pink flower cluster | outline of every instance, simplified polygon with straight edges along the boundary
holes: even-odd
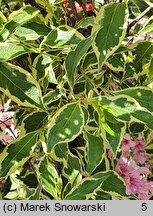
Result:
[[[7,110],[10,108],[10,101],[7,101],[9,102],[3,105],[5,106],[0,105],[0,140],[5,144],[9,143],[13,140],[18,136],[18,132],[19,132],[18,130],[14,128],[14,122],[13,118],[14,112],[12,111]]]
[[[151,165],[146,161],[150,158],[146,155],[145,148],[146,144],[142,138],[141,134],[139,134],[137,139],[134,141],[130,135],[126,133],[122,141],[122,154],[118,160],[117,159],[117,164],[115,168],[115,170],[118,174],[122,176],[125,181],[126,185],[126,195],[130,195],[134,194],[138,196],[138,199],[146,200],[150,199],[153,195],[153,181],[148,181],[148,175],[152,172],[150,171],[151,167]]]

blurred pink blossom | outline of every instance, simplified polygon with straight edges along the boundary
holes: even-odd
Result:
[[[120,89],[119,88],[119,85],[114,81],[112,79],[111,83],[112,87],[116,90]]]
[[[137,163],[144,164],[149,157],[148,156],[144,154],[139,154],[141,153],[138,152],[134,153],[132,159],[133,157],[133,160]]]
[[[9,111],[7,110],[11,107],[10,106],[11,101],[9,99],[8,102],[3,105],[4,106],[0,105],[0,132],[1,130],[0,136],[0,140],[2,140],[4,144],[10,143],[13,140],[17,137],[18,137],[19,133],[19,130],[17,129],[15,129],[14,124],[13,115],[14,117],[14,113],[13,111]]]
[[[106,144],[107,154],[109,158],[112,158],[113,156],[113,152],[111,147],[109,143]]]
[[[8,134],[0,134],[0,140],[1,140],[5,143],[3,144],[11,143],[9,142],[13,141],[13,137]]]
[[[134,163],[135,165],[134,161],[130,160],[129,162],[128,159],[123,156],[121,156],[118,160],[117,164],[115,168],[115,171],[120,174],[125,175],[134,170]]]
[[[132,138],[129,134],[125,134],[125,135],[122,141],[122,148],[123,152],[129,151],[131,149],[129,148],[134,148],[135,147],[135,143],[132,139]]]
[[[13,122],[12,118],[14,114],[15,113],[11,111],[9,112],[1,112],[0,110],[0,129],[3,130],[8,126],[9,126],[13,124]]]
[[[149,173],[152,168],[151,164],[147,161],[149,157],[150,156],[146,155],[145,148],[146,144],[142,137],[142,136],[139,132],[137,139],[135,140],[129,135],[131,134],[125,134],[124,139],[123,137],[121,148],[122,146],[122,153],[119,159],[117,159],[117,164],[115,168],[115,171],[120,175],[121,175],[124,180],[126,184],[126,191],[127,195],[131,195],[133,194],[137,195],[139,199],[143,199],[146,200],[153,196],[153,181],[149,181],[147,178]]]
[[[137,194],[139,199],[144,199],[146,200],[150,198],[150,188],[152,191],[153,183],[153,182],[148,182],[147,179],[147,174],[149,173],[149,169],[148,169],[144,167],[140,167],[126,175],[125,179],[126,185],[126,191],[127,195],[136,194]]]
[[[141,134],[139,133],[137,140],[136,139],[135,144],[134,151],[136,152],[141,151],[145,151],[145,146],[146,144],[142,138]]]

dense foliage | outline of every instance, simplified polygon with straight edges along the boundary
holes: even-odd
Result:
[[[153,35],[153,0],[79,0],[75,1],[69,0],[50,0],[20,1],[0,0],[0,7],[0,122],[0,199],[61,199],[65,200],[92,199],[150,199],[153,195],[153,99],[153,45],[152,41]]]

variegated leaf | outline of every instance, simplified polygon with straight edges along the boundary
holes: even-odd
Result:
[[[34,145],[36,144],[38,135],[35,131],[31,133],[24,135],[26,136],[20,137],[11,143],[7,145],[7,146],[1,154],[0,161],[0,178],[5,177],[9,175],[15,171],[18,167],[23,166],[23,165],[30,157],[32,153]]]
[[[129,88],[115,92],[116,95],[120,95],[129,96],[139,103],[141,107],[143,107],[150,111],[151,112],[153,112],[153,89],[145,87],[133,87]]]
[[[142,72],[143,70],[148,71],[149,69],[149,62],[152,60],[153,56],[153,43],[150,41],[139,41],[135,43],[134,43],[132,47],[132,51],[130,55],[132,54],[132,57],[130,61],[126,63],[125,68],[125,72],[124,77],[125,79],[129,77],[133,77],[134,74],[138,74]]]
[[[75,74],[77,66],[79,63],[81,59],[88,50],[90,47],[95,37],[95,34],[94,34],[89,37],[81,41],[78,45],[75,50],[70,52],[67,56],[66,61],[65,59],[66,76],[68,82],[71,88],[73,89],[75,81]]]
[[[12,32],[13,34],[13,32],[18,26],[23,24],[29,21],[30,20],[39,13],[39,11],[36,7],[32,7],[28,5],[27,5],[16,11],[15,11],[11,14],[10,15],[8,19],[9,20],[6,24],[4,28],[1,32],[0,37],[0,41],[3,41],[7,39]]]
[[[107,59],[110,56],[117,50],[125,36],[126,32],[127,23],[128,13],[126,6],[126,3],[113,3],[102,7],[96,18],[96,20],[98,24],[94,26],[92,32],[96,32],[98,31],[96,38],[93,44],[93,47],[96,55],[98,59],[99,69],[102,65]]]
[[[0,42],[0,61],[6,61],[11,60],[17,57],[26,53],[28,53],[32,52],[32,49],[30,49],[24,46],[24,45],[13,43],[9,43],[3,42],[5,43]]]
[[[76,30],[68,26],[61,26],[52,30],[46,37],[43,41],[42,44],[47,46],[54,47],[55,47],[67,46],[72,45],[70,46],[78,44],[83,38],[84,40],[84,36]]]
[[[47,136],[47,147],[49,152],[50,152],[54,145],[59,143],[68,142],[69,142],[75,139],[82,131],[84,124],[84,122],[83,113],[79,104],[79,103],[74,102],[76,103],[71,103],[67,104],[60,109],[59,110],[52,118],[49,124],[49,126]]]
[[[37,170],[38,177],[41,183],[44,190],[51,194],[54,198],[54,199],[58,199],[58,193],[57,195],[58,189],[58,187],[57,182],[59,177],[57,172],[54,166],[52,165],[54,164],[49,163],[48,159],[47,158],[46,156],[40,163],[38,171]]]
[[[115,172],[110,170],[110,171],[96,173],[96,174],[93,176],[97,178],[103,176],[108,175],[108,178],[102,182],[101,189],[105,192],[111,195],[112,196],[114,196],[122,198],[127,197],[126,192],[126,187],[125,183],[121,177]]]
[[[43,104],[42,103],[40,87],[37,82],[31,75],[31,74],[26,71],[23,69],[17,66],[13,65],[9,63],[0,63],[0,90],[3,92],[10,98],[14,101],[22,106],[32,107],[37,108],[43,108]]]
[[[86,169],[89,174],[91,174],[97,167],[101,162],[103,159],[104,153],[105,153],[103,140],[102,139],[101,137],[95,135],[88,132],[84,132],[84,137],[87,143],[87,165]]]
[[[90,198],[98,189],[99,191],[101,184],[102,186],[103,181],[107,179],[110,176],[106,174],[101,177],[97,177],[91,176],[93,177],[88,177],[84,179],[69,192],[64,199],[67,200],[86,200]]]
[[[51,30],[50,28],[46,26],[41,23],[35,22],[29,22],[21,26],[19,26],[17,27],[14,33],[16,36],[22,40],[36,40],[41,37],[44,36],[46,36]]]
[[[48,118],[48,113],[46,112],[40,111],[36,111],[34,112],[29,113],[31,114],[26,115],[24,119],[22,121],[21,126],[18,127],[19,131],[20,129],[20,134],[26,134],[31,132],[36,131],[43,128],[44,124],[46,123]]]
[[[34,60],[32,68],[32,73],[35,79],[38,81],[42,80],[49,72],[49,69],[50,71],[52,61],[53,61],[49,55],[45,54],[41,54],[37,56]]]
[[[124,66],[126,58],[124,53],[115,53],[117,54],[113,53],[115,54],[113,55],[109,58],[108,58],[106,63],[109,68],[114,71],[120,71],[118,72],[123,71],[124,71]]]

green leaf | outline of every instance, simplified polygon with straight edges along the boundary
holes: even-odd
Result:
[[[140,12],[142,12],[146,9],[147,9],[149,5],[148,4],[150,3],[148,2],[153,0],[135,0],[131,0],[137,7],[138,8]],[[152,16],[152,10],[150,10],[147,14],[148,16]]]
[[[58,199],[57,194],[57,186],[58,174],[54,166],[50,163],[49,162],[46,156],[41,162],[39,166],[38,175],[39,179],[41,182],[43,189],[52,195],[56,200]]]
[[[138,109],[137,108],[134,102],[128,98],[122,96],[122,98],[119,94],[119,97],[107,97],[103,96],[99,98],[100,102],[101,105],[98,106],[102,107],[99,109],[103,110],[103,109],[107,111],[107,112],[112,114],[116,119],[124,122],[127,121],[127,122],[131,120],[131,116],[134,111]],[[103,114],[102,115],[103,117]]]
[[[113,136],[109,133],[106,132],[106,137],[108,141],[109,145],[110,143],[111,149],[112,149],[115,156],[116,156],[118,149],[120,146],[122,140],[124,136],[126,131],[125,124],[120,122],[121,123],[114,124],[109,122],[108,124],[111,129],[112,129],[114,133]]]
[[[103,140],[99,137],[95,135],[91,134],[87,132],[84,132],[84,137],[87,143],[87,165],[86,169],[89,174],[91,174],[97,167],[101,162],[103,160],[104,152],[104,147]]]
[[[153,32],[153,16],[151,17],[150,18],[145,26],[143,26],[143,28],[139,31],[139,35],[142,34],[148,33],[146,34],[151,33]]]
[[[101,176],[95,177],[97,176],[88,177],[84,179],[69,192],[64,199],[67,200],[86,200],[90,198],[95,192],[95,191],[99,190],[101,185],[103,182],[104,181],[109,177],[109,174],[105,173],[107,174],[105,174]]]
[[[47,120],[48,118],[48,114],[47,112],[35,111],[36,112],[32,112],[23,119],[22,122],[21,126],[17,128],[20,130],[20,135],[21,133],[24,134],[29,133],[33,131],[36,131],[42,128]]]
[[[76,156],[69,152],[67,160],[64,167],[64,172],[67,176],[67,177],[69,180],[74,179],[80,174],[81,175],[80,178],[82,177],[82,172],[81,165],[79,160]]]
[[[7,145],[3,152],[2,153],[0,159],[0,178],[8,176],[16,170],[19,166],[23,166],[23,165],[30,157],[33,151],[34,145],[36,144],[38,135],[36,132],[34,132],[30,133],[25,135],[26,136],[20,137],[11,143]]]
[[[57,100],[63,96],[64,95],[66,95],[66,92],[64,88],[62,89],[57,89],[50,91],[46,94],[43,96],[44,105],[45,104],[47,105]]]
[[[73,89],[75,81],[75,74],[77,66],[79,63],[84,54],[87,52],[91,45],[95,36],[96,35],[93,35],[81,41],[78,45],[75,50],[70,52],[67,56],[65,62],[66,73],[66,77],[71,88]]]
[[[18,26],[15,31],[14,34],[19,38],[22,40],[26,41],[31,40],[36,40],[41,37],[44,36],[46,36],[51,30],[50,28],[41,23],[33,22],[28,22],[28,23],[21,26]]]
[[[27,6],[25,6],[18,10],[13,12],[9,17],[8,19],[10,20],[6,23],[6,24],[4,28],[1,32],[0,37],[0,41],[3,41],[7,39],[11,33],[13,33],[14,30],[20,25],[22,25],[30,20],[39,13],[39,10],[37,8],[29,6],[28,4]]]
[[[109,68],[114,71],[120,71],[118,72],[123,71],[124,71],[125,58],[125,54],[123,53],[117,53],[108,58],[106,63]]]
[[[34,172],[30,171],[32,172],[27,172],[27,173],[20,177],[21,176],[17,176],[17,178],[23,182],[28,188],[34,188],[34,189],[38,187],[38,181],[36,176]]]
[[[41,99],[41,93],[40,88],[38,84],[35,79],[31,76],[32,75],[23,69],[17,66],[13,65],[9,63],[0,63],[0,90],[3,92],[10,98],[15,102],[23,106],[38,108],[43,108],[43,105]]]
[[[68,145],[67,143],[59,143],[61,144],[56,144],[53,148],[50,154],[53,159],[59,162],[67,161],[69,152]]]
[[[125,73],[124,78],[132,77],[135,73],[137,74],[143,71],[144,66],[148,66],[147,65],[150,61],[152,59],[153,47],[153,43],[148,41],[139,41],[132,45],[133,50],[132,53],[133,57],[130,62],[127,63],[125,69]]]
[[[98,59],[99,69],[102,65],[107,59],[110,56],[117,50],[120,45],[126,34],[126,31],[128,14],[125,3],[113,3],[102,7],[96,18],[97,23],[99,24],[94,27],[93,28],[93,32],[99,31],[98,32],[96,38],[93,44],[93,47],[96,55]]]
[[[39,81],[43,79],[49,72],[51,68],[51,65],[53,61],[49,55],[45,54],[41,54],[37,56],[34,60],[32,68],[32,73],[35,79]]]
[[[116,95],[123,95],[130,96],[130,97],[135,99],[140,105],[140,106],[145,108],[151,112],[153,112],[153,104],[152,100],[153,96],[153,90],[149,88],[145,87],[132,87],[127,89],[126,89],[115,92]]]
[[[4,42],[6,43],[0,43],[0,61],[6,61],[11,60],[17,57],[26,53],[29,53],[33,51],[23,45],[14,43],[8,43]]]
[[[54,145],[59,143],[68,142],[69,142],[75,139],[82,131],[84,124],[84,120],[82,111],[79,104],[75,102],[76,103],[70,103],[66,105],[65,105],[54,115],[49,124],[49,126],[47,136],[47,147],[49,152],[50,152]]]
[[[43,41],[42,44],[47,46],[54,47],[55,47],[67,46],[72,45],[70,46],[78,44],[82,39],[84,39],[83,35],[78,32],[74,29],[68,26],[61,26],[52,30]]]
[[[85,17],[85,18],[80,20],[80,21],[75,24],[75,28],[77,29],[81,28],[85,28],[89,26],[94,26],[92,25],[96,24],[95,19],[95,17],[91,16],[93,17],[89,16],[91,17]]]
[[[42,187],[41,185],[37,185],[39,186],[37,187],[32,195],[28,197],[28,200],[40,200],[40,198]]]
[[[112,171],[108,171],[104,172],[101,172],[94,175],[94,177],[99,178],[97,177],[105,175],[107,174],[108,175],[107,179],[102,182],[101,189],[105,192],[111,195],[112,196],[123,197],[127,197],[126,192],[125,193],[126,189],[125,182],[123,180],[116,172]]]

